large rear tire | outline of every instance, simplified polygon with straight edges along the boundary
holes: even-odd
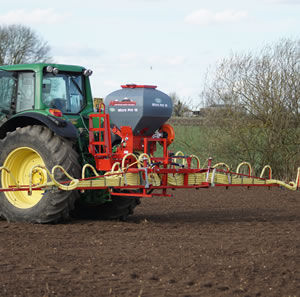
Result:
[[[136,197],[129,197],[111,196],[111,200],[101,204],[91,203],[87,203],[79,199],[75,203],[75,209],[73,213],[75,218],[88,219],[113,220],[120,220],[125,221],[129,215],[133,214],[134,208],[140,204],[140,199]]]
[[[32,167],[36,165],[44,165],[50,170],[56,165],[60,165],[70,174],[75,177],[80,176],[80,167],[78,162],[74,163],[78,157],[76,151],[63,139],[55,134],[46,127],[42,126],[27,126],[8,133],[6,137],[0,142],[0,166],[4,166],[10,170],[12,175],[9,174],[4,171],[1,172],[0,187],[7,188],[14,183],[14,177],[19,184],[29,184],[29,172]],[[62,191],[58,190],[54,192],[47,190],[42,191],[33,191],[31,197],[26,191],[6,192],[0,192],[0,215],[9,221],[24,221],[34,223],[49,223],[62,221],[68,219],[70,210],[74,207],[75,200],[78,195],[78,191]],[[43,182],[48,179],[45,170],[37,169],[33,175],[33,183]],[[60,181],[63,177],[62,173],[57,173],[56,178]]]

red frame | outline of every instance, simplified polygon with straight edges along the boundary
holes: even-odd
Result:
[[[104,133],[105,137],[101,141],[95,142],[90,135],[90,152],[94,155],[96,166],[98,171],[110,171],[115,162],[122,162],[125,155],[137,151],[141,151],[149,155],[153,156],[156,150],[156,146],[158,142],[163,146],[163,157],[151,157],[151,164],[155,163],[160,164],[147,169],[147,173],[156,173],[162,175],[161,186],[151,186],[147,189],[144,185],[134,186],[127,186],[115,187],[110,190],[113,195],[122,196],[137,196],[144,197],[161,196],[170,197],[171,195],[167,194],[167,189],[186,188],[207,188],[213,186],[223,186],[227,187],[236,186],[244,186],[248,187],[255,186],[279,186],[276,184],[269,185],[263,184],[217,184],[213,185],[208,182],[203,182],[199,185],[188,185],[188,178],[189,174],[207,172],[211,172],[212,159],[208,159],[208,167],[201,169],[192,169],[191,164],[192,158],[188,156],[172,156],[168,150],[168,138],[159,138],[147,137],[140,135],[133,135],[132,128],[128,126],[123,126],[119,129],[115,127],[111,131],[120,136],[122,140],[120,145],[114,153],[108,148],[111,147],[110,131],[109,116],[105,112],[104,106],[101,113],[89,116],[93,118],[99,118],[99,123],[102,122],[102,125],[99,124],[99,128],[90,127],[90,133]],[[168,174],[177,173],[184,175],[184,181],[182,186],[175,186],[167,184]],[[184,158],[187,163],[187,168],[171,167],[174,159],[179,159]],[[134,192],[130,193],[116,192],[112,189],[139,189],[141,193]],[[135,167],[131,167],[125,171],[128,173],[137,173],[145,170]],[[252,177],[251,175],[239,174],[219,169],[213,169],[219,172],[233,174],[241,176]],[[127,88],[146,87],[135,85],[127,85],[122,87]],[[94,146],[99,146],[97,150],[105,153],[97,154]],[[160,193],[148,193],[153,190],[160,190]],[[91,189],[98,189],[106,187],[92,187]],[[130,158],[126,162],[133,162]],[[151,88],[156,86],[146,86]],[[91,126],[94,121],[90,121]],[[87,188],[77,188],[83,190]],[[260,178],[262,181],[267,179]],[[107,132],[103,132],[106,128]]]

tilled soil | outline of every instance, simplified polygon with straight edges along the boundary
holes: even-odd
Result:
[[[300,296],[299,262],[300,222],[300,192],[276,189],[248,189],[237,188],[226,190],[222,188],[206,189],[174,192],[174,198],[144,198],[134,214],[127,222],[74,220],[65,224],[53,225],[37,225],[0,221],[0,296],[128,296],[132,297],[161,296],[277,296],[293,297]]]

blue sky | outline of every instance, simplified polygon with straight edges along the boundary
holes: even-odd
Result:
[[[212,0],[208,1],[196,0],[112,0],[108,1],[78,0],[53,0],[49,1],[31,0],[1,0],[0,24],[25,24],[37,31],[51,45],[53,58],[57,63],[76,64],[91,68],[94,72],[91,79],[94,97],[103,97],[115,90],[125,83],[153,84],[166,93],[175,92],[184,100],[191,99],[194,104],[198,103],[206,72],[209,66],[213,66],[219,59],[229,56],[231,52],[245,52],[258,50],[266,44],[275,42],[282,38],[300,38],[300,0],[232,0],[222,1]]]

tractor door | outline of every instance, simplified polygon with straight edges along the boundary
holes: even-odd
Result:
[[[29,110],[34,109],[34,95],[35,77],[33,72],[19,72],[18,75],[17,94],[16,111],[17,113],[25,110]]]
[[[15,72],[12,72],[0,70],[0,126],[5,122],[8,115],[13,113],[12,112],[12,104],[13,104],[16,93],[17,80]]]
[[[32,110],[34,107],[34,89],[35,85],[34,80],[34,72],[20,72],[6,71],[0,70],[0,120],[10,115],[26,110]]]
[[[11,103],[15,100],[13,100],[15,96],[16,90],[16,74],[15,72],[11,72],[0,70],[0,112],[6,114],[10,113],[11,109]]]

